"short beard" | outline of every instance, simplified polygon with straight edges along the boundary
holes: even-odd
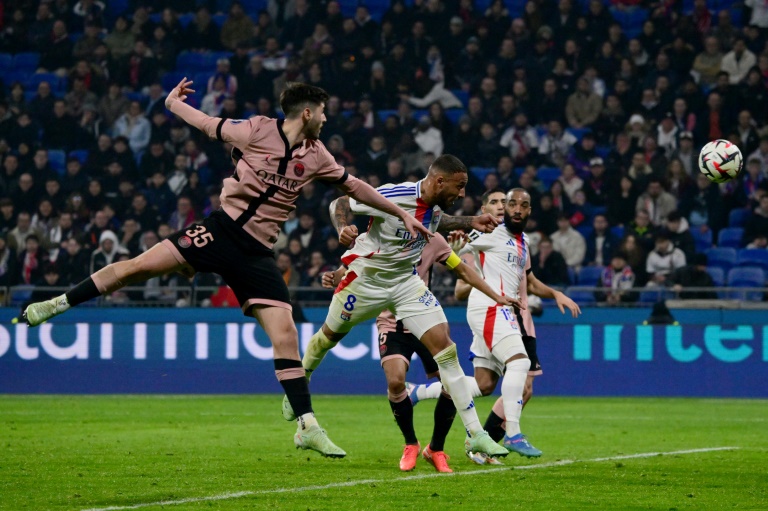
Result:
[[[524,230],[527,223],[528,217],[523,218],[520,222],[514,221],[509,215],[507,211],[505,211],[504,216],[504,220],[506,229],[512,234],[521,234]]]

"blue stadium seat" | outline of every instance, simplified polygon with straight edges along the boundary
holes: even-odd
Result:
[[[176,71],[178,72],[169,72],[163,75],[161,82],[162,86],[165,91],[170,91],[186,76],[185,73]]]
[[[580,142],[586,133],[591,133],[592,130],[589,128],[573,128],[569,127],[565,130],[570,133]]]
[[[624,235],[624,227],[622,226],[615,226],[610,229],[610,230],[614,237],[619,240],[623,239]]]
[[[463,109],[459,108],[454,108],[445,110],[445,115],[448,120],[455,125],[458,125],[460,118],[467,112]]]
[[[48,82],[52,90],[63,90],[66,88],[61,85],[62,80],[55,73],[38,73],[29,76],[26,85],[27,90],[36,91],[38,86],[42,82]]]
[[[712,247],[713,237],[712,232],[713,231],[709,230],[703,233],[697,229],[691,229],[690,231],[695,241],[696,251],[699,252],[703,252]]]
[[[736,227],[724,228],[719,232],[717,245],[720,247],[727,247],[738,248],[740,247],[744,229]]]
[[[382,122],[386,120],[389,116],[394,116],[398,117],[398,111],[396,110],[379,110],[378,109],[377,114],[379,118]]]
[[[228,16],[227,14],[216,14],[212,17],[214,24],[215,24],[220,28],[222,27]]]
[[[493,167],[471,167],[470,170],[474,176],[478,178],[482,182],[484,181],[485,177],[489,174],[493,173],[497,170]]]
[[[721,287],[725,284],[725,272],[722,267],[714,266],[708,266],[706,271],[710,276],[716,286]]]
[[[651,304],[668,299],[674,298],[674,293],[669,291],[665,288],[648,288],[640,293],[638,302],[642,304]]]
[[[13,307],[20,307],[30,301],[32,293],[32,288],[27,288],[25,289],[13,289],[11,292],[9,305]]]
[[[575,230],[581,234],[585,239],[589,237],[593,232],[593,228],[589,223],[585,222],[583,223],[577,227],[575,227]]]
[[[561,169],[557,167],[542,167],[537,170],[537,178],[541,180],[544,184],[546,189],[549,189],[550,185],[555,181],[561,176]]]
[[[83,164],[85,163],[89,155],[89,151],[87,150],[72,150],[74,151],[70,151],[68,156],[71,158],[73,157],[78,159],[82,165]]]
[[[599,156],[605,160],[607,158],[611,151],[611,146],[597,145],[599,146],[596,146],[595,150]]]
[[[0,69],[4,70],[13,69],[13,55],[6,53],[0,53]]]
[[[732,210],[729,214],[729,227],[744,227],[746,222],[752,214],[751,210],[744,208],[737,208]]]
[[[38,67],[40,58],[40,54],[36,52],[23,52],[15,55],[13,63],[13,67],[18,71],[34,72]]]
[[[596,303],[595,297],[593,292],[584,290],[575,290],[572,288],[567,288],[565,292],[566,295],[581,306],[588,305],[592,305]]]
[[[577,284],[577,274],[575,270],[571,267],[568,267],[567,271],[568,273],[569,285],[573,285]]]
[[[768,250],[762,249],[743,249],[738,251],[738,254],[736,264],[739,266],[757,266],[762,268],[763,270],[768,271]]]
[[[48,158],[51,168],[55,171],[60,175],[64,175],[66,168],[66,153],[62,150],[48,150]]]
[[[579,271],[578,278],[578,282],[580,286],[595,286],[601,277],[604,268],[597,266],[585,266]]]
[[[24,87],[31,73],[24,71],[10,71],[3,73],[2,77],[6,90],[10,93],[11,86],[16,82],[20,82]]]
[[[451,89],[451,93],[452,93],[461,101],[465,108],[467,107],[469,98],[469,94],[468,92],[461,89]]]
[[[714,247],[705,251],[709,266],[719,267],[725,271],[731,270],[730,269],[737,264],[737,253],[734,248],[726,247]]]
[[[731,269],[728,273],[727,285],[730,287],[764,287],[766,282],[765,273],[762,268],[754,266],[755,267],[738,267]],[[733,291],[730,294],[730,298],[739,300],[762,301],[762,292],[756,291],[747,292]]]

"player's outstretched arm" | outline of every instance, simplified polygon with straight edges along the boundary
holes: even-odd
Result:
[[[493,290],[475,270],[465,263],[463,261],[452,269],[460,278],[473,287],[477,289],[498,303],[502,305],[512,306],[518,309],[524,309],[520,300],[507,296],[502,296],[493,291]]]
[[[484,214],[479,216],[454,216],[443,214],[440,220],[437,231],[444,234],[456,230],[461,230],[467,232],[473,229],[485,233],[491,233],[499,223],[497,219],[492,215],[488,214]]]
[[[527,289],[528,293],[536,295],[542,298],[551,298],[555,300],[560,312],[564,314],[566,308],[570,311],[573,318],[578,317],[581,313],[579,306],[562,292],[553,289],[542,282],[532,272],[527,273]]]
[[[359,202],[370,207],[399,218],[403,221],[405,227],[415,239],[419,233],[428,242],[434,235],[429,229],[424,226],[414,217],[397,205],[387,199],[374,188],[365,182],[358,179],[353,176],[350,176],[338,187],[343,191]]]
[[[178,116],[187,123],[203,132],[210,138],[234,143],[243,142],[250,134],[251,129],[249,124],[244,123],[240,126],[233,124],[229,125],[224,129],[225,119],[211,117],[184,102],[190,93],[196,92],[189,87],[194,83],[185,77],[179,83],[168,95],[165,101],[166,108],[174,114]]]
[[[344,246],[352,248],[355,240],[359,234],[356,225],[347,225],[347,220],[351,211],[349,197],[343,195],[330,203],[329,208],[331,221],[339,236],[339,242]]]

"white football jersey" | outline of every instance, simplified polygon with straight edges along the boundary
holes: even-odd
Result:
[[[476,265],[487,284],[498,294],[516,298],[520,297],[519,289],[524,277],[526,269],[530,265],[529,257],[528,236],[524,233],[513,235],[506,228],[504,224],[500,224],[491,233],[485,234],[474,231],[469,235],[469,241],[460,253],[473,252]],[[473,287],[469,297],[469,306],[492,306],[497,303]]]
[[[342,256],[342,263],[359,275],[366,274],[382,278],[397,280],[407,278],[416,273],[415,269],[427,242],[420,233],[414,240],[399,218],[387,214],[358,202],[354,199],[350,199],[350,207],[355,214],[370,215],[371,219],[367,231],[358,236],[354,246]],[[437,206],[430,207],[421,198],[421,181],[414,183],[389,184],[379,187],[378,191],[385,197],[412,215],[431,231],[435,232],[440,221],[442,210]]]

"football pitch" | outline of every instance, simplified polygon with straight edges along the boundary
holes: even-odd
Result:
[[[377,397],[314,396],[316,413],[333,440],[349,453],[346,459],[330,461],[313,452],[295,450],[292,441],[295,426],[280,417],[280,395],[259,396],[0,396],[0,509],[21,510],[218,509],[364,510],[391,509],[503,509],[570,510],[574,509],[663,510],[768,509],[768,402],[755,400],[580,398],[535,397],[523,412],[523,430],[545,456],[536,460],[510,455],[499,468],[474,466],[463,454],[463,431],[458,416],[445,447],[455,474],[439,475],[422,459],[412,473],[401,473],[397,467],[403,444],[384,395]],[[430,438],[434,401],[419,402],[415,410],[416,427],[423,446]],[[496,397],[477,400],[479,415],[483,421]]]

